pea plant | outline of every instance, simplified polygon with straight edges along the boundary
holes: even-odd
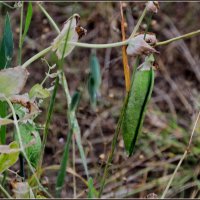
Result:
[[[49,44],[49,46],[24,62],[22,56],[22,48],[29,30],[32,18],[34,17],[32,2],[18,2],[12,7],[4,2],[0,2],[6,6],[20,10],[20,18],[18,54],[18,66],[12,66],[13,53],[17,50],[14,46],[13,36],[9,14],[8,12],[5,17],[0,46],[0,179],[0,190],[3,196],[9,198],[44,198],[61,197],[61,193],[65,182],[66,170],[69,160],[72,159],[69,154],[73,137],[75,139],[86,175],[86,179],[80,178],[86,184],[88,198],[101,198],[108,176],[118,139],[121,132],[123,138],[125,150],[129,157],[136,152],[135,145],[142,129],[146,111],[153,90],[155,74],[157,69],[156,58],[160,53],[156,48],[170,43],[175,41],[192,37],[200,33],[199,30],[177,37],[164,41],[158,42],[155,34],[148,31],[154,14],[159,13],[159,4],[155,1],[149,1],[146,4],[143,12],[129,38],[125,38],[124,20],[122,3],[120,3],[121,19],[122,41],[114,43],[100,44],[81,43],[77,41],[87,33],[86,29],[80,26],[80,15],[72,13],[71,17],[65,22],[61,30],[40,1],[35,3],[48,20],[57,33],[57,37]],[[97,101],[102,80],[100,66],[96,53],[96,49],[117,48],[122,47],[122,55],[124,72],[125,86],[126,93],[115,132],[113,138],[110,152],[103,170],[104,172],[98,188],[94,188],[94,180],[90,175],[86,160],[86,156],[82,145],[81,136],[81,132],[78,121],[75,114],[84,91],[76,90],[71,97],[69,90],[67,78],[66,78],[63,67],[68,55],[72,53],[75,47],[93,49],[89,59],[89,68],[90,72],[87,78],[87,85],[84,89],[89,93],[90,102],[94,112],[98,106]],[[41,177],[44,171],[43,162],[45,148],[48,141],[47,140],[57,93],[59,86],[61,86],[65,95],[67,103],[66,117],[69,125],[66,141],[59,167],[58,166],[54,193],[50,192],[41,182]],[[29,77],[28,69],[30,68],[32,63],[41,58],[47,64],[48,70],[42,82],[33,85],[27,93],[22,93]],[[45,100],[49,101],[44,126],[41,127],[37,122],[37,118],[41,113],[41,108]],[[145,32],[139,32],[140,25],[146,15],[148,18],[148,22]],[[12,190],[7,187],[7,183],[10,181],[8,172],[15,173],[16,179],[10,182]],[[54,64],[51,65],[49,61],[44,58],[48,53],[54,58]],[[16,162],[19,162],[19,168],[17,173],[10,169]],[[12,129],[12,140],[9,144],[7,141],[7,133]],[[174,177],[172,176],[162,196],[164,198]],[[129,64],[129,57],[133,57],[135,62],[130,64],[133,68],[131,75]],[[48,88],[44,87],[44,83],[49,80],[53,83]],[[188,151],[187,149],[175,171],[175,174]],[[26,14],[24,14],[24,7],[27,6]]]

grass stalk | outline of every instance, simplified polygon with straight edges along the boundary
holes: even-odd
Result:
[[[41,152],[38,166],[37,167],[37,171],[40,171],[42,165],[44,154],[45,147],[46,145],[47,139],[49,128],[50,123],[52,115],[55,102],[56,96],[57,91],[59,83],[59,77],[57,77],[56,80],[52,96],[51,97],[48,109],[47,114],[44,130],[43,134],[43,138]]]
[[[146,9],[144,9],[142,14],[139,19],[134,29],[133,30],[133,31],[129,38],[133,38],[137,32],[145,16],[147,11],[147,7],[144,8]]]
[[[100,183],[100,187],[98,196],[100,199],[103,192],[103,190],[105,186],[106,181],[109,171],[110,166],[113,159],[114,153],[117,143],[118,137],[120,133],[121,127],[123,120],[127,104],[128,100],[129,93],[127,93],[127,94],[124,101],[122,109],[120,113],[120,115],[117,125],[117,127],[114,134],[111,146],[111,149],[107,160],[106,165],[104,169],[103,175]]]
[[[18,60],[18,65],[21,65],[22,61],[22,39],[23,27],[23,23],[24,7],[24,2],[21,2],[20,13],[20,26],[19,41],[19,45]],[[21,177],[25,178],[24,163],[24,159],[22,153],[20,153],[19,158],[20,167],[20,171],[19,173]]]
[[[61,191],[63,187],[66,173],[67,163],[68,162],[70,146],[73,133],[73,125],[70,129],[69,133],[67,135],[67,142],[66,142],[64,151],[61,163],[60,170],[59,168],[56,184],[56,198],[60,198],[61,196]]]
[[[38,3],[38,5],[42,12],[43,12],[50,22],[50,23],[54,28],[57,32],[59,35],[60,31],[54,20],[52,18],[40,3]]]
[[[194,125],[190,138],[189,143],[188,141],[188,145],[178,164],[175,169],[165,189],[161,197],[161,199],[164,199],[170,187],[172,182],[174,179],[177,172],[186,156],[189,151],[190,147],[192,143],[192,139],[197,125],[200,117],[200,110],[198,114],[195,122]]]
[[[21,65],[22,59],[22,39],[23,25],[23,18],[24,6],[24,2],[20,2],[22,3],[20,10],[20,30],[19,41],[19,45],[18,60],[18,64]]]
[[[9,194],[0,183],[0,191],[2,191],[2,192],[8,199],[12,199],[12,198]]]
[[[76,116],[74,112],[69,111],[68,116],[69,123],[70,125],[74,124],[74,127],[73,125],[74,130],[73,130],[78,148],[80,153],[81,158],[83,162],[83,164],[87,177],[89,177],[89,175],[86,160],[85,154],[83,148],[81,141],[81,136],[80,129]],[[61,83],[65,93],[67,101],[68,109],[71,103],[71,97],[70,95],[68,86],[66,77],[63,71],[62,72],[59,76],[60,76]],[[60,33],[60,31],[58,27],[54,21],[45,9],[40,4],[40,8],[43,13],[44,11],[44,13],[50,22],[51,23],[53,22],[52,26],[56,29],[57,33]],[[62,61],[61,66],[63,63]]]

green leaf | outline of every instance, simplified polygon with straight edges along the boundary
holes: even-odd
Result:
[[[88,85],[88,92],[90,97],[90,101],[92,106],[95,110],[96,107],[97,99],[97,91],[95,86],[95,82],[94,78],[90,75],[89,74]]]
[[[25,69],[19,66],[19,67],[12,68],[6,69],[0,71],[0,97],[1,99],[2,95],[8,96],[8,97],[12,95],[19,94],[22,90],[25,85],[26,81],[28,77],[28,71]]]
[[[21,47],[23,43],[27,34],[31,21],[32,17],[33,10],[32,9],[32,4],[30,1],[28,4],[27,14],[26,15],[25,24],[24,31],[22,36],[22,40]]]
[[[101,83],[101,74],[99,61],[97,57],[96,58],[96,54],[92,53],[90,57],[90,71],[92,78],[93,76],[94,81],[94,85],[97,91],[99,90]]]
[[[90,73],[88,81],[88,90],[90,98],[90,100],[91,104],[94,109],[96,108],[97,98],[97,97],[100,92],[101,80],[101,76],[100,65],[95,53],[92,53],[90,57],[89,63],[90,69]]]
[[[72,127],[69,132],[68,134],[67,141],[65,145],[65,147],[61,163],[60,169],[58,173],[56,184],[56,197],[59,198],[61,194],[62,186],[63,188],[66,172],[67,164],[69,156],[69,151],[72,137],[73,131],[73,127]]]
[[[3,32],[3,36],[1,41],[0,50],[0,69],[3,69],[9,66],[13,55],[13,48],[14,48],[12,32],[11,28],[10,19],[8,13],[7,14],[5,20],[4,30]]]
[[[20,124],[19,127],[20,132],[22,140],[23,146],[25,147],[25,151],[28,158],[33,166],[34,167],[36,167],[38,163],[40,155],[41,149],[41,139],[39,133],[34,125],[30,123],[25,123],[27,124]],[[19,141],[18,134],[17,136],[16,130],[14,134],[15,136],[15,140],[18,141]],[[29,147],[28,147],[25,146],[30,145]],[[33,144],[30,143],[33,142]]]
[[[39,84],[35,84],[37,85],[34,85],[31,89],[29,93],[29,97],[31,98],[35,97],[45,99],[43,98],[48,98],[50,96],[50,92],[46,89],[45,89]]]
[[[90,177],[88,181],[88,190],[89,188],[88,194],[88,198],[97,198],[98,197],[98,193],[94,186],[93,181],[94,180]]]
[[[75,91],[75,92],[72,97],[70,107],[70,111],[73,112],[75,111],[78,106],[78,105],[80,101],[81,93],[79,91]]]
[[[11,153],[7,153],[9,154],[5,153],[4,155],[4,153],[0,155],[0,174],[4,172],[5,170],[9,168],[17,162],[19,156],[19,152],[15,152]],[[15,141],[9,144],[10,149],[18,149],[19,147],[19,146],[18,142]]]
[[[137,138],[138,134],[141,132],[141,128],[142,128],[146,110],[149,101],[151,97],[152,92],[154,83],[154,72],[152,68],[152,66],[150,70],[146,70],[136,71],[133,82],[132,83],[128,101],[126,109],[122,126],[122,131],[125,148],[129,156],[133,153],[133,151]]]
[[[5,20],[4,30],[3,31],[3,35],[0,46],[0,69],[3,69],[9,66],[13,53],[13,39],[11,27],[9,15],[7,13]],[[1,144],[5,144],[6,140],[6,126],[1,126],[0,129],[0,142]],[[0,102],[0,117],[4,118],[7,114],[7,103],[5,102]],[[0,80],[0,88],[1,86],[2,82]],[[9,82],[5,83],[8,85]]]
[[[5,144],[6,142],[6,126],[4,126],[0,125],[0,144]],[[0,117],[2,118],[6,117],[7,113],[7,102],[1,102],[0,100]]]

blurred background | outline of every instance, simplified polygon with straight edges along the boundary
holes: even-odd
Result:
[[[125,153],[122,138],[120,137],[103,197],[108,198],[118,197],[122,198],[135,197],[145,197],[153,193],[160,196],[164,190],[172,174],[187,146],[200,106],[200,36],[196,36],[190,39],[178,41],[165,46],[161,46],[156,49],[161,53],[155,56],[159,67],[156,73],[156,77],[152,98],[149,104],[142,132],[138,138],[136,150],[132,157],[128,158]],[[64,68],[71,94],[78,88],[83,88],[84,90],[77,113],[77,117],[81,130],[82,139],[90,175],[94,178],[94,184],[97,189],[102,175],[107,155],[110,149],[113,136],[125,93],[124,77],[121,48],[101,49],[96,52],[100,63],[102,76],[101,95],[98,100],[97,113],[91,108],[88,93],[85,84],[89,71],[89,58],[91,50],[76,47],[73,51],[65,60]],[[121,19],[119,2],[44,2],[43,5],[61,29],[65,21],[75,12],[81,16],[80,24],[87,30],[87,34],[79,41],[89,43],[108,43],[121,41]],[[149,32],[155,33],[159,42],[200,29],[200,2],[160,2],[160,8],[159,13],[153,16]],[[195,198],[200,197],[200,183],[199,179],[200,167],[200,125],[198,124],[195,131],[190,151],[177,173],[169,191],[166,197],[186,197]],[[44,167],[59,164],[62,156],[68,130],[68,123],[66,117],[67,103],[61,86],[58,93],[45,152]],[[57,34],[37,5],[33,2],[33,16],[27,38],[23,47],[23,56],[22,63],[41,50],[50,45]],[[124,15],[127,24],[126,33],[127,39],[132,31],[145,6],[145,2],[123,2]],[[10,9],[1,5],[0,27],[3,27],[3,20],[6,12],[10,13],[15,45],[15,54],[13,65],[17,66],[17,55],[19,32],[20,9]],[[34,84],[42,81],[48,69],[47,64],[40,59],[28,67],[30,74],[25,91],[29,90]],[[46,170],[42,178],[43,183],[53,191],[57,174],[57,170]],[[73,197],[73,188],[72,173],[67,173],[65,187],[62,193],[62,197]],[[77,197],[87,197],[86,187],[81,178],[77,176]],[[76,173],[81,177],[86,178],[78,150],[76,147]],[[38,118],[38,123],[44,124],[49,100],[46,100],[43,108],[43,112]],[[144,31],[146,27],[147,19],[145,18],[139,30]],[[69,163],[69,170],[72,170],[72,152]],[[128,64],[132,67],[135,59],[130,58]],[[45,87],[50,87],[50,80]],[[47,55],[46,60],[52,60]],[[10,1],[10,5],[15,4]],[[25,2],[25,12],[27,7]]]

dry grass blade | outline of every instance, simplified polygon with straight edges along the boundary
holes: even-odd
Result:
[[[128,64],[128,60],[126,50],[126,46],[122,46],[122,55],[123,61],[124,73],[125,79],[126,91],[129,92],[130,88],[130,69]],[[120,6],[121,20],[121,27],[122,37],[122,41],[125,41],[126,40],[125,31],[125,22],[123,12],[123,4],[124,3],[120,2]]]
[[[168,183],[161,197],[161,199],[164,199],[168,191],[175,176],[178,170],[186,156],[189,151],[189,149],[191,145],[193,136],[198,122],[200,115],[200,110],[199,112],[196,119],[192,132],[190,138],[188,145],[185,151],[178,164],[175,170]]]

